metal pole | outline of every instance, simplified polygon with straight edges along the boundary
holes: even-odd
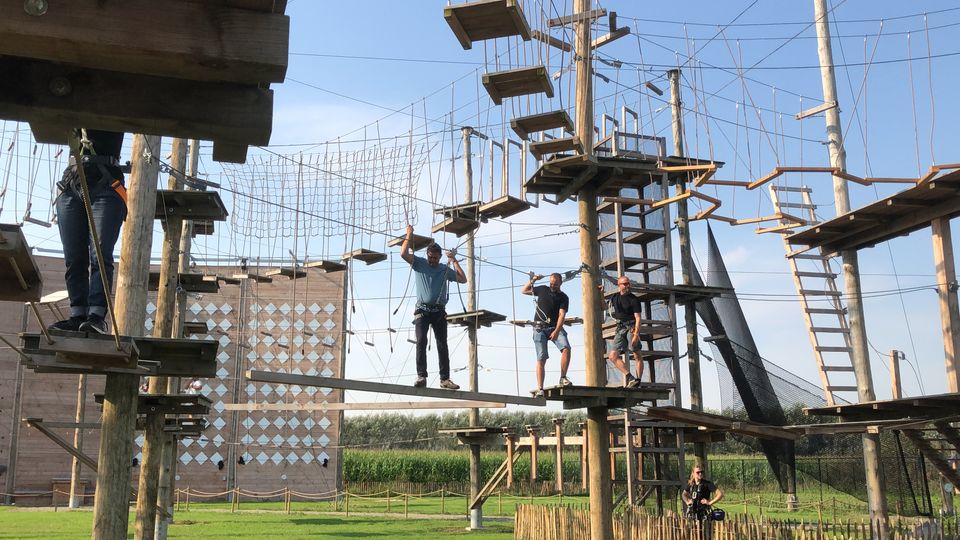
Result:
[[[845,250],[841,252],[844,289],[847,302],[852,349],[852,361],[858,389],[858,397],[861,402],[875,400],[866,333],[857,250]],[[880,440],[878,434],[864,434],[862,438],[867,491],[871,522],[880,523],[880,539],[886,540],[890,535],[885,494],[885,483],[880,467]],[[824,98],[824,103],[838,103],[826,0],[814,0],[815,22],[818,38],[818,49]],[[846,172],[845,155],[838,106],[825,111],[827,138],[831,166]],[[836,211],[838,216],[851,211],[846,180],[834,175],[833,182]]]

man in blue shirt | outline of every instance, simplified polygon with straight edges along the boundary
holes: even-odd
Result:
[[[448,265],[439,265],[442,250],[438,244],[434,243],[427,248],[427,259],[414,255],[410,249],[414,227],[408,224],[404,241],[401,247],[401,258],[412,266],[415,277],[417,301],[414,317],[416,340],[416,357],[417,377],[414,387],[425,387],[427,382],[426,351],[429,328],[433,328],[439,359],[440,388],[456,390],[460,387],[449,379],[449,353],[447,343],[447,325],[445,308],[448,298],[448,281],[466,283],[467,279],[453,251],[447,251]]]

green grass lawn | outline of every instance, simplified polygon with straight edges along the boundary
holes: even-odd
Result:
[[[367,515],[338,516],[272,512],[264,513],[245,512],[235,513],[219,511],[199,510],[197,506],[189,512],[178,512],[175,522],[168,531],[168,538],[175,539],[275,539],[291,540],[300,538],[325,539],[366,538],[415,539],[421,540],[425,537],[444,538],[469,535],[491,539],[504,540],[513,538],[513,523],[486,520],[484,530],[469,532],[465,530],[466,520],[406,519]],[[89,538],[92,524],[92,513],[88,511],[63,511],[18,509],[9,507],[0,507],[0,538],[55,540]],[[133,538],[133,514],[131,514],[128,537]]]

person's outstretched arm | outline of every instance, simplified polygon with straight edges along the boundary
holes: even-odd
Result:
[[[410,249],[410,244],[412,240],[413,230],[413,226],[407,223],[406,230],[406,234],[403,242],[401,248],[401,253],[400,255],[403,260],[412,265],[414,261],[414,256]]]

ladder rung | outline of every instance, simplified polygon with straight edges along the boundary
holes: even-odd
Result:
[[[799,294],[806,296],[831,296],[840,297],[843,293],[836,291],[825,291],[819,290],[801,289]]]
[[[782,202],[777,204],[781,208],[788,208],[809,209],[815,209],[818,207],[814,204],[798,203]]]
[[[795,274],[799,277],[822,278],[837,278],[837,273],[820,272],[798,271]]]
[[[829,258],[821,254],[801,253],[803,254],[799,254],[793,255],[792,259],[814,260],[825,261],[830,259]]]
[[[809,314],[830,314],[841,315],[845,313],[845,310],[843,310],[832,308],[806,308],[806,312]]]
[[[812,189],[808,187],[793,187],[785,186],[771,185],[771,189],[776,191],[787,192],[808,193],[812,193]]]
[[[828,386],[826,391],[833,392],[853,392],[859,389],[855,386]]]
[[[812,327],[809,329],[813,332],[832,333],[849,333],[849,328],[825,327]]]
[[[833,365],[829,366],[825,365],[820,369],[827,372],[855,372],[854,368],[851,366],[845,366]]]
[[[842,346],[818,346],[814,349],[819,352],[834,352],[849,353],[853,351],[850,347]]]

